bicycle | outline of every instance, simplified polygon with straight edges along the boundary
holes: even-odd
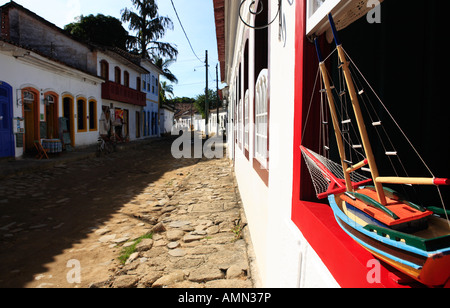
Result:
[[[97,152],[99,156],[105,154],[109,154],[115,151],[115,142],[110,139],[109,137],[105,136],[99,136],[98,141],[98,145]]]

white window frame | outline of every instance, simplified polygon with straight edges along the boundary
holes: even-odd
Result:
[[[257,80],[255,88],[255,147],[255,157],[264,168],[268,169],[268,101],[268,69],[263,69],[260,73]]]
[[[249,90],[247,89],[245,93],[244,100],[244,147],[248,152],[249,148],[249,103]]]
[[[347,2],[350,0],[326,0],[316,9],[317,2],[323,0],[307,0],[307,14],[306,31],[307,35],[313,34],[315,32],[323,32],[323,27],[327,26],[326,22],[328,13],[332,11],[340,2]]]
[[[239,99],[238,104],[238,143],[240,147],[242,147],[243,141],[243,114],[242,106],[243,104],[242,99]]]

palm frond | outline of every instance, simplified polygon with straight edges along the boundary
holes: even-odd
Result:
[[[129,23],[129,29],[135,31],[136,31],[136,40],[129,40],[129,46],[133,49],[139,48],[141,56],[145,58],[149,58],[149,55],[160,55],[165,57],[174,58],[178,55],[178,51],[175,46],[168,43],[159,42],[160,39],[163,38],[167,30],[173,30],[174,26],[172,20],[168,17],[159,16],[158,11],[158,7],[155,0],[132,0],[132,3],[136,12],[131,9],[126,8],[121,10],[122,16],[122,21]]]

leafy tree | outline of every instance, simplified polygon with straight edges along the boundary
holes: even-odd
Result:
[[[78,21],[67,25],[63,29],[76,38],[85,42],[103,45],[105,46],[116,47],[126,50],[128,36],[128,32],[124,29],[120,20],[111,16],[106,16],[102,14],[98,14],[95,16],[93,14],[86,16],[82,15],[78,17]]]
[[[201,113],[203,118],[206,118],[206,99],[205,94],[201,94],[196,97],[195,101],[195,105],[197,109]],[[208,90],[208,94],[209,110],[217,108],[217,91],[209,89]]]
[[[194,98],[184,97],[178,97],[168,100],[168,102],[174,105],[179,103],[184,104],[193,104],[195,103],[195,99]]]
[[[155,0],[131,0],[134,7],[137,11],[136,13],[131,9],[126,8],[121,11],[122,15],[122,21],[129,22],[129,29],[137,32],[136,36],[130,42],[129,49],[130,49],[140,54],[142,58],[150,58],[150,55],[157,55],[173,59],[177,56],[178,50],[173,46],[171,44],[159,41],[165,34],[167,29],[173,30],[173,23],[169,17],[163,17],[158,14],[158,7]]]

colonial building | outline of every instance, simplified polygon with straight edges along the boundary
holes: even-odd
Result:
[[[437,110],[444,110],[445,94],[439,87],[438,75],[441,65],[436,55],[442,46],[439,38],[446,37],[445,17],[439,1],[420,1],[413,5],[391,0],[378,1],[300,0],[263,0],[251,1],[213,0],[222,81],[230,88],[226,97],[229,106],[228,151],[233,164],[254,248],[261,287],[409,287],[409,283],[399,283],[398,272],[381,262],[379,267],[373,267],[374,256],[360,246],[340,229],[329,206],[318,200],[312,187],[310,175],[302,159],[300,144],[315,149],[319,149],[320,103],[310,104],[318,70],[318,59],[313,42],[317,36],[325,56],[335,48],[327,15],[333,14],[344,45],[373,81],[399,117],[403,117],[403,126],[421,146],[422,152],[428,162],[436,161],[434,168],[445,174],[450,174],[447,158],[450,152],[448,143],[429,129],[446,134],[450,131],[448,117]],[[315,133],[303,133],[306,120],[319,123]],[[337,65],[329,68],[331,76],[339,70]]]
[[[110,109],[115,130],[123,140],[131,140],[158,135],[158,102],[157,87],[160,71],[149,61],[141,59],[117,48],[111,48],[89,44],[76,40],[61,29],[15,2],[12,1],[0,7],[1,34],[0,39],[0,72],[1,102],[0,157],[21,157],[24,153],[34,153],[38,141],[61,143],[56,150],[87,145],[96,143],[99,136],[99,120],[106,109]]]
[[[41,139],[61,139],[66,131],[66,143],[71,146],[87,145],[96,141],[98,136],[97,117],[100,113],[101,101],[100,87],[102,80],[96,76],[65,65],[46,56],[22,46],[10,42],[0,41],[0,55],[1,71],[0,76],[2,87],[9,90],[3,93],[3,103],[2,118],[3,130],[2,135],[7,137],[1,139],[1,148],[7,151],[2,153],[2,157],[21,157],[24,153],[35,151],[34,142]],[[68,119],[65,123],[61,123],[60,118]]]
[[[101,109],[101,87],[102,79],[97,76],[96,53],[91,47],[67,36],[61,29],[14,2],[9,2],[0,8],[1,15],[0,61],[1,65],[0,78],[3,86],[10,89],[7,93],[3,123],[6,130],[2,134],[10,137],[2,140],[0,146],[8,151],[1,156],[20,157],[25,153],[35,151],[35,141],[43,139],[61,139],[69,146],[78,146],[87,145],[96,141],[98,136],[98,119]]]
[[[144,114],[143,110],[147,105],[146,94],[141,91],[141,76],[149,73],[146,69],[140,66],[140,61],[139,57],[133,56],[117,48],[104,48],[98,48],[97,56],[100,75],[105,81],[102,85],[102,100],[103,109],[109,108],[113,119],[114,127],[119,139],[132,140],[141,138],[143,133],[142,131]]]

